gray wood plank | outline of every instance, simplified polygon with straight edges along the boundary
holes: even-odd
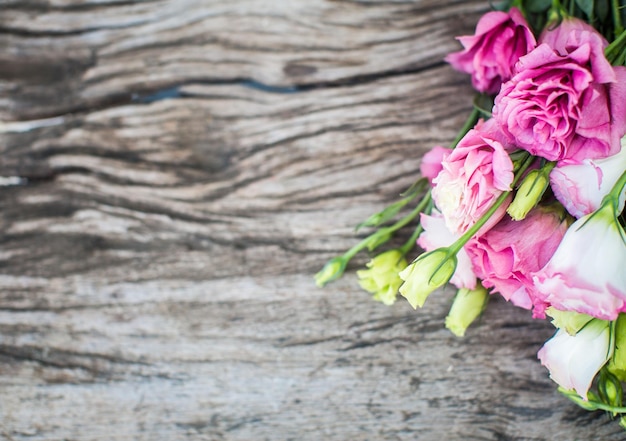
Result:
[[[436,292],[419,312],[400,301],[390,308],[374,302],[359,289],[353,271],[368,259],[359,255],[346,277],[322,290],[315,287],[312,276],[326,260],[355,243],[354,225],[389,202],[416,179],[421,154],[434,145],[451,142],[470,108],[472,94],[467,80],[440,61],[455,46],[454,35],[470,31],[487,4],[482,1],[310,2],[216,1],[0,1],[1,56],[0,81],[0,175],[8,179],[0,189],[0,435],[7,440],[461,440],[532,440],[623,439],[622,428],[601,413],[587,414],[559,395],[535,355],[552,331],[551,326],[496,298],[465,339],[457,339],[442,327],[453,292]]]

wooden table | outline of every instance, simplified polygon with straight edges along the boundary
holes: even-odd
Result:
[[[312,276],[329,259],[357,241],[353,226],[395,199],[416,178],[421,155],[433,145],[450,143],[470,109],[472,96],[468,78],[453,71],[441,58],[459,47],[453,36],[472,32],[478,17],[489,8],[487,0],[340,1],[320,0],[0,0],[0,228],[0,438],[7,440],[327,440],[604,440],[625,438],[617,423],[600,413],[586,413],[560,395],[535,354],[554,329],[495,297],[481,321],[459,340],[442,327],[453,294],[450,289],[431,296],[423,310],[413,311],[404,300],[389,308],[373,301],[358,286],[354,271],[369,259],[360,254],[343,279],[322,290],[315,287]]]

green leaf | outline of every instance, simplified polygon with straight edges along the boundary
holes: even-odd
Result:
[[[381,211],[370,216],[364,221],[359,224],[355,227],[355,231],[357,231],[363,227],[378,227],[395,217],[401,210],[403,208],[416,197],[428,188],[428,180],[425,178],[421,178],[411,185],[411,187],[401,194],[402,199],[391,204]]]
[[[478,111],[484,116],[488,118],[492,117],[492,111],[494,104],[494,98],[488,95],[484,94],[478,94],[474,97],[473,104],[474,108]]]
[[[540,14],[546,12],[550,8],[552,4],[552,0],[525,0],[525,9],[531,13],[535,13]]]
[[[411,200],[409,199],[403,199],[390,205],[381,211],[372,215],[362,222],[355,227],[355,231],[357,231],[363,227],[377,227],[390,220],[397,215],[402,208]]]
[[[587,16],[587,17],[591,17],[593,16],[594,6],[594,0],[575,0],[576,4]]]
[[[610,9],[610,0],[596,0],[595,3],[595,12],[600,21],[603,22],[608,18]]]
[[[513,6],[519,6],[515,4],[521,0],[508,0],[504,1],[501,3],[497,4],[490,0],[490,6],[493,10],[500,11],[507,11]]]
[[[420,194],[425,192],[429,188],[429,184],[428,179],[422,177],[416,181],[405,191],[400,194],[401,197],[406,198],[413,198]]]

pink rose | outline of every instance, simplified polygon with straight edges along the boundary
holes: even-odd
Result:
[[[626,131],[626,67],[611,67],[603,53],[608,42],[589,25],[577,19],[565,19],[555,30],[548,27],[542,36],[538,47],[520,59],[515,68],[516,72],[512,79],[504,84],[495,100],[493,115],[502,127],[503,132],[513,140],[515,144],[535,155],[551,160],[569,159],[579,161],[588,158],[599,158],[616,154],[620,148],[620,139]]]
[[[475,35],[458,37],[465,50],[450,54],[445,58],[456,70],[471,74],[473,87],[478,91],[493,94],[498,92],[502,83],[510,79],[513,74],[513,67],[520,57],[526,54],[536,46],[536,41],[526,21],[518,9],[512,7],[509,13],[495,11],[485,14],[478,22]]]
[[[432,197],[437,207],[443,215],[448,229],[454,234],[462,234],[480,218],[503,192],[509,191],[513,178],[513,164],[504,146],[500,140],[501,136],[493,119],[486,122],[479,122],[474,129],[470,130],[451,153],[442,162],[442,170],[433,181]],[[504,215],[509,202],[503,204],[480,231],[485,231],[500,220]]]
[[[558,248],[547,264],[532,275],[539,298],[559,310],[580,312],[604,320],[615,320],[620,312],[626,312],[626,272],[623,265],[626,260],[626,246],[624,229],[615,221],[616,213],[612,204],[605,204],[596,212],[583,216],[571,225]]]
[[[442,162],[453,150],[440,146],[435,146],[423,156],[420,166],[421,175],[427,178],[431,184],[433,180],[439,173],[442,169]]]
[[[459,238],[447,229],[442,215],[434,209],[432,215],[421,214],[420,223],[424,230],[417,242],[420,247],[426,251],[432,251],[438,248],[447,247],[453,244]],[[471,262],[465,250],[461,249],[457,255],[457,267],[450,281],[453,284],[458,288],[467,288],[473,290],[476,288],[476,276],[473,271]]]
[[[573,217],[579,218],[596,210],[600,207],[602,199],[609,193],[626,168],[626,147],[622,147],[619,153],[610,157],[601,159],[586,159],[581,162],[560,161],[550,174],[551,187],[556,197]],[[622,195],[618,212],[623,209],[626,196],[626,188]]]
[[[527,309],[534,308],[533,315],[544,319],[544,310],[547,305],[536,296],[531,273],[539,270],[549,261],[567,230],[567,224],[561,220],[561,213],[548,208],[534,208],[522,221],[515,221],[507,217],[482,236],[471,239],[465,246],[475,272],[486,288],[492,288],[506,299],[517,306]]]

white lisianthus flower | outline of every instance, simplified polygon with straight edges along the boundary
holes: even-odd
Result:
[[[538,357],[542,364],[549,370],[551,379],[567,390],[575,390],[583,399],[587,401],[587,393],[596,374],[606,364],[613,352],[613,348],[610,344],[610,329],[609,322],[601,320],[594,319],[573,336],[569,334],[563,329],[559,329],[553,338],[547,341],[538,353]]]
[[[561,162],[555,167],[550,174],[551,187],[556,197],[574,217],[579,218],[596,210],[600,207],[602,200],[611,190],[626,168],[626,137],[622,142],[622,150],[617,154],[603,159],[586,159],[578,163]],[[621,194],[618,212],[623,209],[626,196],[626,188]]]
[[[626,260],[626,234],[615,218],[614,206],[606,203],[600,210],[581,218],[571,225],[553,256],[543,268],[533,274],[533,278],[538,298],[562,311],[574,311],[605,320],[616,320],[618,313],[626,310],[626,271],[624,267]]]

